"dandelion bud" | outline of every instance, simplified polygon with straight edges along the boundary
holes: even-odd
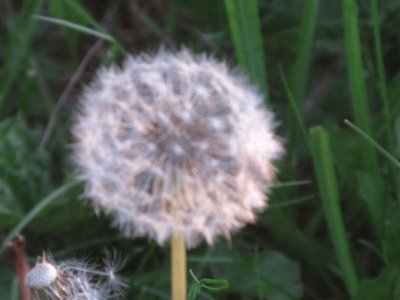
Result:
[[[274,124],[272,113],[264,109],[262,96],[237,72],[230,71],[226,64],[204,55],[197,56],[185,49],[175,54],[163,50],[153,56],[144,55],[128,58],[120,68],[116,67],[100,70],[95,80],[84,92],[81,98],[80,107],[73,130],[75,140],[74,157],[80,178],[86,182],[85,194],[97,210],[112,216],[114,224],[128,237],[149,236],[162,245],[176,233],[184,237],[187,247],[194,247],[204,238],[210,245],[218,235],[226,235],[255,220],[255,212],[265,207],[268,187],[276,172],[272,162],[282,155],[281,141],[273,134]]]

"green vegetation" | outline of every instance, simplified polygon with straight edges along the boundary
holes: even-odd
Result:
[[[288,1],[275,0],[129,1],[28,0],[22,1],[0,0],[0,295],[1,299],[20,299],[12,252],[5,246],[19,234],[24,236],[31,264],[44,248],[50,250],[55,258],[102,256],[103,249],[115,248],[128,259],[122,273],[128,286],[125,299],[170,299],[169,252],[146,239],[127,240],[111,227],[109,218],[96,215],[92,208],[80,199],[84,188],[75,180],[70,148],[71,142],[70,128],[80,91],[100,66],[118,63],[129,53],[155,51],[161,46],[174,49],[184,45],[196,52],[207,52],[242,68],[265,95],[266,103],[276,114],[278,134],[285,140],[286,156],[279,164],[279,180],[273,185],[268,209],[258,215],[257,222],[232,236],[232,245],[221,238],[212,248],[205,245],[188,252],[190,299],[356,299],[357,300],[400,299],[400,171],[399,153],[400,137],[400,36],[398,28],[400,5],[396,0]]]

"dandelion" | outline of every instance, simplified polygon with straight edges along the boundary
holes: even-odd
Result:
[[[95,81],[82,94],[80,111],[73,129],[75,140],[75,158],[80,178],[86,182],[86,195],[95,207],[112,216],[115,223],[127,237],[140,236],[149,236],[162,245],[170,239],[175,231],[183,234],[188,247],[194,247],[204,238],[210,245],[217,235],[226,235],[255,220],[254,212],[265,207],[267,184],[274,178],[275,170],[272,161],[280,157],[282,151],[281,144],[273,133],[274,122],[272,114],[263,108],[261,96],[246,81],[240,74],[232,73],[225,64],[205,56],[195,56],[185,49],[176,54],[161,51],[155,56],[128,57],[122,68],[101,69]]]
[[[114,255],[108,257],[105,261],[105,268],[101,269],[93,266],[86,262],[79,261],[74,259],[67,260],[57,263],[45,252],[37,260],[36,264],[27,274],[25,278],[25,285],[31,289],[33,300],[100,300],[113,299],[122,293],[124,285],[117,274],[122,265],[116,260]]]
[[[225,63],[205,55],[195,55],[184,49],[177,53],[160,50],[155,56],[145,55],[128,58],[121,67],[105,68],[99,71],[95,80],[84,92],[81,98],[80,107],[73,130],[75,140],[74,155],[80,179],[86,182],[85,195],[97,210],[112,216],[113,222],[127,237],[148,236],[163,245],[176,237],[189,248],[196,247],[203,239],[211,245],[218,235],[229,237],[230,233],[255,220],[255,213],[266,206],[268,186],[275,176],[273,161],[282,155],[282,144],[273,131],[275,126],[272,113],[264,109],[262,96],[251,86],[240,72],[230,70]]]

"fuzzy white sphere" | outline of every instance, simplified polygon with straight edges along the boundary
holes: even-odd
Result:
[[[41,263],[39,263],[35,265],[35,267],[28,272],[25,278],[25,284],[29,287],[35,289],[42,289],[48,287],[53,283],[54,283],[57,277],[57,270],[52,264],[45,262]]]
[[[74,141],[74,156],[80,179],[86,182],[86,195],[97,209],[113,217],[114,223],[128,237],[149,236],[162,245],[175,233],[183,235],[189,248],[195,246],[204,238],[210,245],[218,235],[226,235],[255,220],[255,212],[265,207],[268,185],[274,177],[275,169],[272,162],[282,155],[281,141],[274,134],[273,114],[265,109],[262,96],[247,81],[240,73],[231,71],[226,64],[204,55],[196,56],[186,49],[176,53],[161,50],[155,56],[145,55],[128,58],[121,67],[105,68],[99,71],[93,83],[84,91],[80,101],[80,111],[73,127]]]

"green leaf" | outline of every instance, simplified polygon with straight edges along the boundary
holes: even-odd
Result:
[[[31,45],[36,28],[34,22],[27,16],[37,13],[41,8],[43,2],[39,0],[37,1],[24,1],[19,16],[13,22],[11,34],[2,47],[6,46],[5,56],[2,59],[2,66],[0,74],[5,76],[0,76],[0,116],[4,117],[16,101],[10,97],[11,90],[15,81],[17,80],[20,71],[26,71],[26,62],[30,52]]]
[[[364,280],[360,282],[359,288],[354,300],[395,300],[400,299],[400,267],[397,265],[391,265],[386,267],[376,279],[370,280]]]
[[[220,291],[220,290],[228,288],[229,286],[228,282],[224,279],[203,279],[199,280],[193,273],[192,270],[189,270],[190,273],[195,282],[191,287],[188,294],[188,300],[195,300],[198,294],[199,295],[200,293],[202,288],[212,291]]]
[[[16,198],[13,191],[9,185],[3,180],[5,179],[0,178],[0,226],[6,227],[14,224],[19,220],[20,210],[17,204]]]
[[[212,255],[229,257],[232,259],[232,263],[226,265],[226,267],[219,265],[212,265],[213,275],[218,278],[225,278],[230,284],[230,291],[241,293],[245,298],[256,297],[260,297],[264,299],[284,300],[291,299],[300,299],[303,293],[303,289],[300,277],[300,269],[299,265],[282,254],[274,251],[267,251],[245,255],[241,250],[224,250],[219,243],[218,245],[214,247]]]
[[[27,211],[51,189],[51,177],[49,172],[50,167],[48,154],[43,150],[38,148],[40,138],[38,133],[32,131],[27,128],[21,119],[17,118],[11,118],[0,123],[0,211],[15,216],[20,216]]]
[[[78,182],[71,182],[62,186],[47,196],[43,199],[24,216],[21,220],[6,237],[3,242],[3,245],[6,245],[12,241],[26,226],[32,222],[37,215],[51,203],[56,200],[61,196],[72,189],[78,186]],[[0,255],[2,253],[0,249]]]

